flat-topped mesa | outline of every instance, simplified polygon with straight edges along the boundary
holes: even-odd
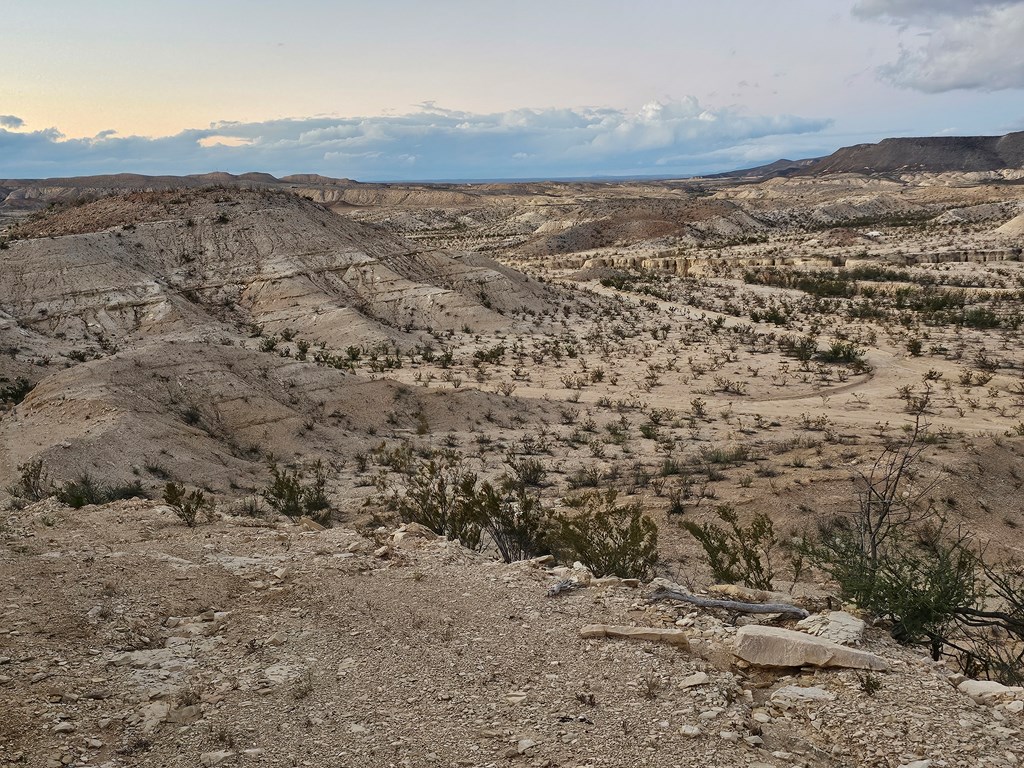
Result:
[[[843,148],[797,171],[801,175],[819,175],[829,173],[862,173],[869,174],[919,171],[932,173],[993,171],[1011,168],[1024,168],[1024,131],[998,136],[957,136],[889,138],[874,144],[861,144]]]

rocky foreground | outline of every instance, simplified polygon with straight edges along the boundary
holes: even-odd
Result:
[[[541,766],[1010,766],[1024,758],[1024,690],[973,684],[906,648],[844,614],[821,613],[801,622],[778,622],[649,599],[652,588],[533,561],[507,566],[419,530],[359,532],[228,517],[190,531],[159,503],[135,501],[74,511],[49,500],[9,514],[0,533],[0,764],[39,766]]]

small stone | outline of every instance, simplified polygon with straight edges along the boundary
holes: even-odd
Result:
[[[95,749],[99,749],[103,747],[104,743],[97,739],[88,739],[86,743],[89,748]]]
[[[604,637],[619,639],[627,639],[669,643],[684,648],[690,647],[687,633],[677,629],[669,629],[649,627],[634,627],[597,624],[584,626],[579,632],[582,639],[592,639]]]
[[[200,756],[200,761],[201,765],[207,768],[217,765],[226,760],[234,755],[233,752],[225,750],[203,753]]]
[[[719,733],[721,739],[727,742],[734,743],[739,741],[741,737],[737,731],[728,730],[724,730]]]
[[[527,738],[527,739],[519,739],[516,745],[516,750],[518,754],[522,755],[526,753],[532,747],[536,746],[536,742],[532,740]]]
[[[960,683],[957,688],[961,693],[969,697],[977,703],[989,705],[1024,697],[1024,687],[1010,687],[994,681],[973,680],[969,679]]]
[[[709,676],[704,672],[696,672],[680,681],[679,686],[685,689],[705,685],[709,680]]]
[[[67,721],[57,724],[53,729],[54,733],[73,733],[76,729],[73,723]]]
[[[694,738],[700,736],[702,732],[700,728],[694,725],[683,725],[680,730],[681,735],[691,738]]]
[[[199,720],[202,716],[202,711],[198,705],[192,705],[178,708],[169,711],[166,717],[166,721],[170,723],[182,725],[191,723]]]
[[[504,697],[508,704],[521,704],[527,697],[527,693],[520,691],[512,691]]]
[[[771,701],[784,706],[788,704],[810,702],[826,702],[835,700],[835,696],[822,688],[814,686],[805,687],[793,685],[789,685],[772,692]]]
[[[826,613],[813,615],[798,622],[797,626],[804,631],[842,645],[858,645],[862,642],[866,626],[864,621],[844,611],[833,611]]]

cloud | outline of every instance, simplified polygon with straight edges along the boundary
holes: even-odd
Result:
[[[0,129],[0,175],[10,178],[126,172],[183,174],[219,170],[238,172],[260,170],[280,175],[305,171],[368,180],[404,180],[458,178],[513,178],[703,172],[719,169],[731,146],[748,153],[750,144],[768,137],[792,136],[823,131],[832,121],[787,115],[755,116],[734,108],[710,109],[691,97],[675,101],[649,103],[636,112],[609,108],[520,109],[486,114],[444,109],[428,101],[409,114],[373,117],[289,119],[247,123],[223,122],[166,137],[150,138],[104,134],[85,139],[67,139],[54,129],[16,133]]]
[[[911,38],[911,43],[902,45],[897,59],[879,70],[881,76],[897,85],[931,93],[965,89],[989,91],[1024,88],[1024,0],[861,0],[854,9],[855,14],[864,18],[880,18],[902,26],[904,35]]]
[[[854,14],[864,18],[881,17],[903,20],[944,15],[953,16],[971,16],[994,8],[1011,6],[1019,4],[1018,0],[861,0],[854,7]]]
[[[0,115],[0,128],[17,129],[23,127],[25,123],[21,118],[13,115]]]

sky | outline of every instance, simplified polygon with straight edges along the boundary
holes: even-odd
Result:
[[[120,173],[179,174],[211,172],[311,173],[369,181],[694,175],[827,154],[840,147],[895,136],[999,134],[1024,128],[1024,0],[409,0],[174,0],[3,0],[0,10],[0,179]]]

